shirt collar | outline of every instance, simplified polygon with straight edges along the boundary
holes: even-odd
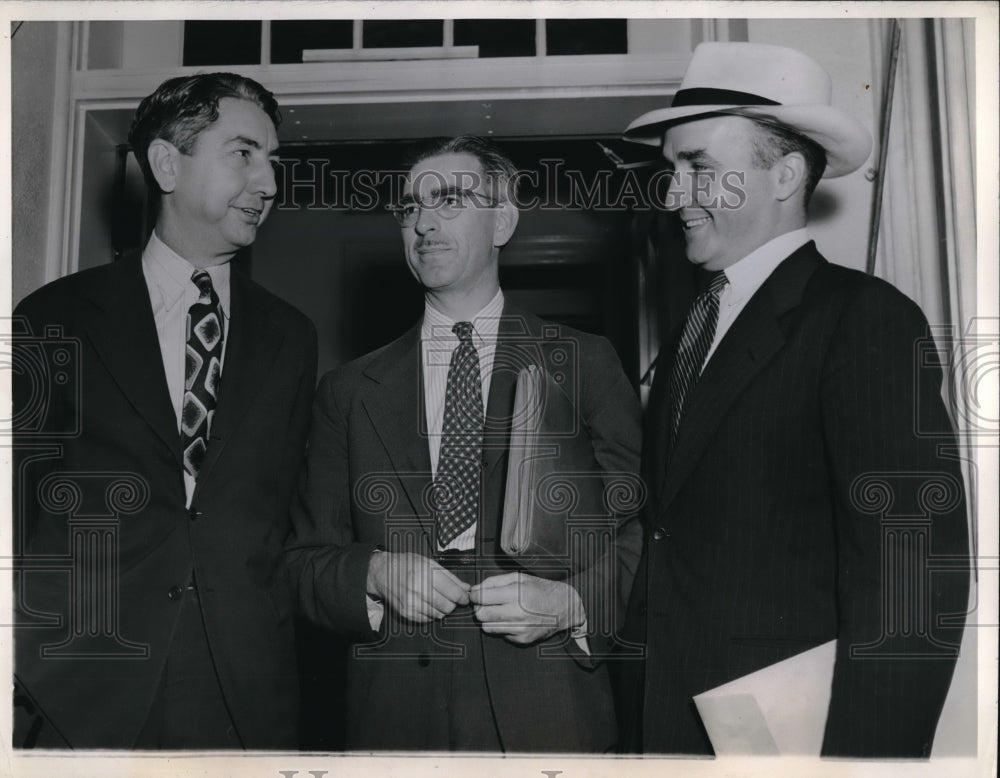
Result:
[[[802,228],[782,234],[759,247],[742,259],[724,270],[729,283],[729,301],[734,303],[752,295],[764,282],[783,260],[810,240],[807,228]]]
[[[144,250],[142,259],[144,266],[150,277],[161,293],[165,309],[169,311],[180,301],[192,282],[191,277],[197,268],[175,252],[160,239],[154,230]],[[218,297],[223,315],[228,319],[230,314],[230,289],[231,267],[227,262],[206,268]]]
[[[477,347],[496,343],[504,302],[503,292],[499,289],[494,296],[472,319],[474,338],[477,342]],[[452,329],[456,321],[447,316],[425,300],[424,315],[421,330],[421,340],[447,340],[458,341]]]

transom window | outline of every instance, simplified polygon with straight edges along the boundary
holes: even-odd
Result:
[[[431,59],[628,54],[627,19],[484,19],[438,20],[408,20],[346,20],[188,21],[184,23],[183,66],[204,66],[267,64],[293,64],[307,62],[426,58]]]

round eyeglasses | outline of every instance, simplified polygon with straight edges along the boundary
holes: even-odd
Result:
[[[416,224],[422,210],[431,210],[440,218],[453,219],[466,210],[474,208],[488,208],[497,206],[498,201],[483,193],[467,189],[451,188],[433,193],[419,200],[410,196],[399,204],[389,208],[401,227],[411,227]]]

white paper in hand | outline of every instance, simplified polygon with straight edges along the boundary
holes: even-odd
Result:
[[[820,755],[831,693],[836,641],[834,640],[696,696],[694,700],[717,755],[753,754],[768,755],[783,754]]]

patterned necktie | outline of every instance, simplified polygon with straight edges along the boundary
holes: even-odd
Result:
[[[668,394],[671,404],[671,441],[675,438],[686,402],[691,390],[698,381],[705,359],[715,335],[718,319],[721,292],[728,282],[725,272],[719,271],[711,276],[708,288],[696,298],[688,314],[668,387]]]
[[[447,380],[440,452],[435,485],[437,516],[437,538],[439,547],[443,548],[477,521],[480,509],[481,483],[481,461],[483,441],[484,417],[479,360],[472,338],[473,325],[469,322],[457,322],[452,329],[460,341],[452,354]]]
[[[181,429],[184,467],[187,473],[196,478],[202,465],[208,442],[209,432],[216,407],[221,376],[221,365],[223,346],[223,320],[218,298],[207,271],[199,270],[192,275],[192,280],[199,289],[199,300],[190,307],[187,319],[187,336],[185,370],[185,389],[182,407]]]

